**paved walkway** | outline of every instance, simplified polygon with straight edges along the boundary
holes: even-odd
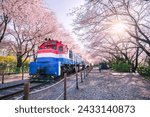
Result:
[[[98,68],[94,68],[89,74],[87,78],[85,79],[83,83],[79,83],[79,90],[78,90],[74,87],[68,90],[67,93],[67,99],[70,100],[117,100],[140,100],[138,99],[145,100],[150,100],[150,81],[147,81],[145,80],[137,74],[129,73],[119,73],[108,70],[104,70],[100,73],[99,74]],[[63,95],[62,97],[59,99],[63,99]]]

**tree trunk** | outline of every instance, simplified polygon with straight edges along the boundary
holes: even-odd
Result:
[[[22,65],[22,56],[21,55],[17,55],[17,66],[19,69]]]
[[[135,72],[138,66],[138,62],[139,54],[139,48],[138,46],[136,53],[135,66]]]
[[[35,63],[37,57],[36,54],[35,49],[33,49],[32,53],[33,51],[33,59]]]
[[[7,15],[3,14],[4,22],[3,30],[0,31],[1,34],[0,39],[0,43],[1,43],[5,35],[6,30],[7,28],[7,24],[8,24],[10,20],[8,19]],[[0,29],[2,27],[1,25]]]
[[[136,72],[137,66],[138,68],[138,64],[139,52],[139,46],[136,51],[136,56],[135,61],[136,62],[132,63],[132,72]]]
[[[135,72],[137,67],[134,66],[134,63],[131,64],[132,69],[131,67],[132,72]]]

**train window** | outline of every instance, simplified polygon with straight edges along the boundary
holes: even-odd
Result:
[[[69,58],[73,59],[71,58],[73,58],[73,54],[71,50],[69,50]]]
[[[59,46],[58,50],[60,51],[58,52],[63,52],[63,47],[61,46]]]
[[[57,49],[56,46],[57,45],[52,45],[52,47],[51,48],[55,50]]]
[[[45,49],[49,49],[51,47],[49,45],[45,45]]]
[[[56,42],[54,41],[50,42],[53,44],[51,45],[56,45]]]

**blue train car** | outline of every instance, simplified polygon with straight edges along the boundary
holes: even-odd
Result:
[[[29,68],[29,74],[31,75],[35,75],[39,74],[44,75],[52,75],[56,77],[63,75],[64,72],[69,72],[75,70],[75,66],[79,66],[83,65],[84,61],[83,60],[80,56],[76,54],[72,51],[67,48],[67,46],[58,41],[54,40],[47,40],[47,41],[41,44],[38,49],[37,54],[37,58],[35,62],[31,62]]]

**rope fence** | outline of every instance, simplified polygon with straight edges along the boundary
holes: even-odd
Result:
[[[79,72],[78,73],[76,68],[75,72],[76,71],[75,75],[71,76],[73,77],[67,77],[67,73],[64,74],[64,79],[61,80],[55,84],[52,85],[42,89],[34,91],[35,92],[28,92],[30,91],[29,86],[30,86],[29,83],[24,84],[24,96],[21,96],[15,100],[25,99],[23,100],[35,100],[46,99],[50,99],[50,98],[53,100],[57,99],[55,100],[61,99],[62,95],[64,100],[67,100],[67,94],[68,90],[69,90],[75,86],[75,87],[78,91],[79,87],[80,89],[79,84],[79,75],[80,73],[80,78],[81,78],[80,80],[82,84],[86,78],[91,71],[93,67],[91,66]],[[69,87],[69,82],[71,82],[71,84]],[[71,78],[74,77],[75,77],[75,79]],[[51,98],[52,96],[53,98]]]

